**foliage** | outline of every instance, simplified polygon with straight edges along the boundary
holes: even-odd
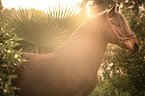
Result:
[[[15,31],[18,35],[18,36],[24,39],[25,40],[21,42],[22,46],[26,53],[27,52],[42,53],[46,53],[50,52],[56,47],[66,41],[72,32],[81,24],[85,21],[86,21],[86,18],[82,11],[79,10],[78,7],[74,6],[70,6],[66,5],[65,7],[60,5],[58,6],[50,7],[47,13],[45,13],[45,12],[33,9],[22,9],[22,8],[15,12],[11,11],[10,15],[6,18],[8,22],[8,24],[13,28],[15,28],[14,32]],[[6,12],[6,17],[8,13],[9,15],[9,12]]]
[[[22,39],[20,37],[19,39],[15,33],[13,33],[13,31],[14,29],[9,28],[7,24],[2,21],[1,23],[0,21],[0,95],[3,96],[14,96],[14,92],[12,91],[17,90],[17,88],[11,85],[12,80],[18,76],[15,74],[14,73],[17,67],[21,66],[21,62],[22,63],[26,61],[22,59],[21,56],[22,53],[21,50],[17,50],[15,49],[18,45],[18,41]]]
[[[131,8],[131,10],[135,12],[136,15],[139,13],[141,5],[143,7],[144,7],[145,1],[145,0],[81,0],[83,1],[79,4],[78,5],[83,8],[89,3],[87,2],[92,2],[92,4],[89,4],[90,8],[94,11],[91,13],[95,14],[99,13],[105,10],[110,8],[110,7],[116,3],[119,5],[123,5],[129,7],[127,8]]]
[[[2,2],[1,0],[0,1],[0,11],[3,9]]]
[[[144,94],[145,87],[144,84],[145,84],[144,81],[145,80],[144,75],[145,74],[143,70],[144,70],[145,66],[144,63],[145,65],[144,59],[143,59],[145,55],[145,48],[140,49],[140,52],[136,54],[132,55],[124,51],[126,50],[122,50],[118,47],[113,45],[110,45],[107,50],[106,53],[105,58],[104,56],[104,61],[102,65],[103,73],[103,77],[108,80],[108,81],[112,83],[112,87],[113,86],[118,89],[123,91],[128,91],[131,95],[132,96],[143,96],[140,94]],[[144,44],[143,46],[145,47]],[[114,48],[113,50],[111,49]],[[112,91],[114,90],[109,90]],[[142,46],[141,44],[140,46]]]
[[[106,80],[101,84],[97,85],[93,92],[88,96],[131,96],[131,95],[128,91],[124,90],[126,91],[123,91],[120,89],[115,87],[115,85],[114,87],[112,83]]]

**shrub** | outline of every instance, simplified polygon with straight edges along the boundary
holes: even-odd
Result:
[[[3,22],[0,22],[0,96],[14,96],[14,90],[18,90],[17,89],[16,87],[11,85],[13,79],[17,77],[17,74],[16,76],[15,71],[17,67],[21,66],[22,63],[26,61],[25,60],[21,58],[21,53],[22,55],[21,48],[20,50],[16,50],[15,47],[19,45],[18,42],[19,41],[23,39],[19,38],[18,38],[16,34],[14,33],[13,32],[14,29],[8,27],[8,26],[5,22],[1,21]]]
[[[112,83],[113,82],[110,82],[106,80],[105,81],[104,80],[102,84],[98,84],[98,86],[96,86],[96,88],[94,90],[89,96],[131,96],[131,94],[126,90],[127,91],[123,91],[120,89],[115,87]]]

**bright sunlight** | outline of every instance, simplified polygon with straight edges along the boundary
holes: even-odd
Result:
[[[33,8],[41,10],[47,10],[48,7],[54,5],[60,4],[67,5],[74,5],[81,2],[83,0],[2,0],[2,5],[3,3],[4,8],[10,8],[8,9],[13,8],[14,8],[18,10],[20,8],[27,8],[28,9]]]

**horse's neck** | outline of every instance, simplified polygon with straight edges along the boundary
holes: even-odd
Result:
[[[98,19],[94,19],[96,18],[90,20],[84,24],[72,35],[68,41],[58,48],[57,47],[56,52],[60,55],[62,55],[67,58],[74,58],[78,59],[78,61],[82,62],[86,62],[91,65],[90,62],[97,62],[94,64],[98,64],[93,66],[99,66],[99,65],[101,62],[104,55],[105,49],[106,51],[106,46],[107,44],[102,35],[100,32],[102,31],[103,26],[97,25],[97,23],[99,23]]]

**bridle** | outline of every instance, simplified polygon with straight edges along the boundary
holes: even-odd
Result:
[[[127,40],[129,40],[136,37],[136,36],[137,35],[133,34],[131,35],[130,35],[126,37],[122,38],[121,36],[119,39],[119,41],[121,44]]]
[[[111,25],[114,30],[114,31],[118,38],[119,39],[119,43],[122,45],[123,45],[123,41],[124,42],[131,39],[136,37],[136,35],[134,34],[129,35],[125,37],[122,36],[116,29],[113,25],[110,20],[112,20],[108,18],[108,17],[107,15],[107,19]]]

